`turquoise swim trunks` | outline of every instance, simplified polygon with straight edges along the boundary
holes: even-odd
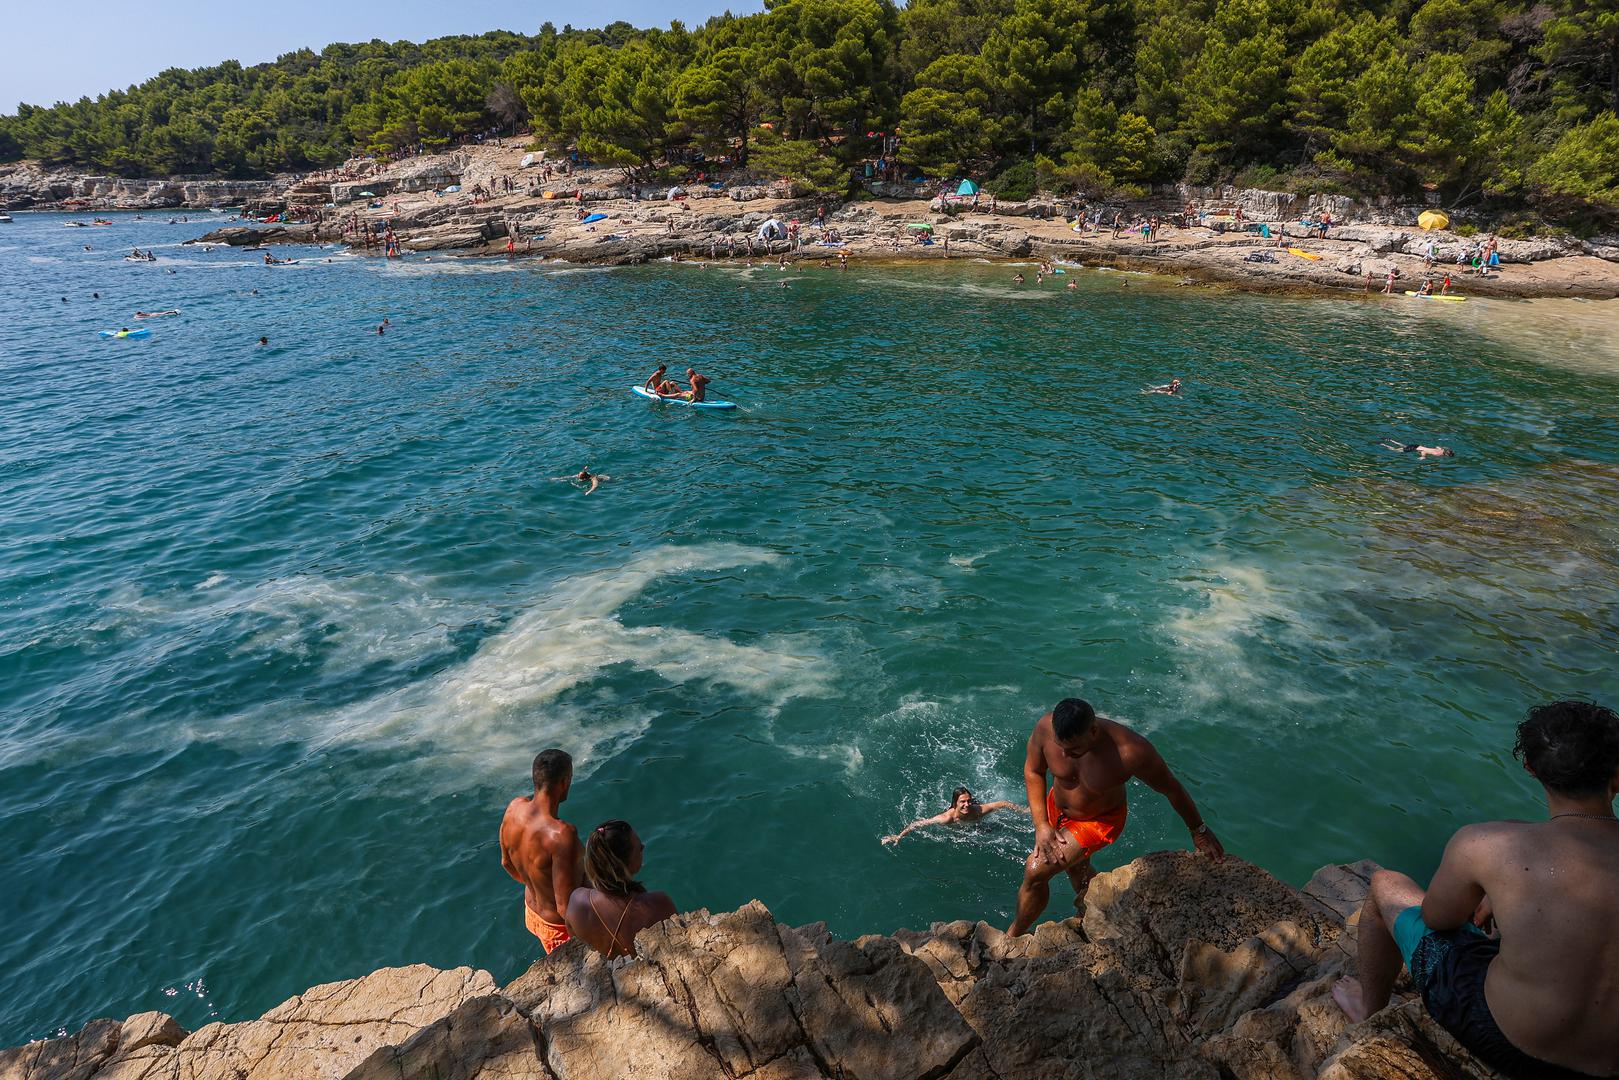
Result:
[[[1471,937],[1486,938],[1485,934],[1470,922],[1458,930],[1442,932],[1430,930],[1422,920],[1420,904],[1406,908],[1398,915],[1392,929],[1394,938],[1419,994],[1425,994],[1434,970],[1454,945]]]

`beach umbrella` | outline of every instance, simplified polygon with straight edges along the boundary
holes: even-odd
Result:
[[[979,188],[977,184],[970,180],[962,180],[955,193],[960,196],[971,196],[979,193]]]
[[[1424,230],[1445,229],[1449,224],[1449,217],[1443,213],[1438,211],[1425,211],[1418,217],[1418,224]]]
[[[932,224],[922,223],[910,223],[905,226],[908,230],[926,231],[931,232],[933,228]]]
[[[377,197],[374,192],[370,191],[363,191],[359,193],[360,197],[368,197],[373,198]]]

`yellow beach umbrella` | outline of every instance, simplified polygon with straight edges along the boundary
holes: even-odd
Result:
[[[1425,211],[1419,215],[1418,224],[1424,230],[1445,229],[1449,224],[1449,219],[1447,215],[1438,211]]]

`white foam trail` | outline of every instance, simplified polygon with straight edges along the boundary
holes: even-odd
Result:
[[[470,658],[423,683],[328,715],[318,722],[330,739],[345,741],[427,740],[448,751],[509,765],[512,752],[550,742],[566,745],[586,772],[608,749],[640,734],[648,723],[646,716],[617,709],[609,702],[586,709],[574,704],[557,711],[557,699],[621,663],[652,671],[671,682],[705,681],[729,687],[777,709],[794,698],[832,696],[837,674],[830,661],[797,635],[768,638],[756,645],[739,645],[725,638],[662,626],[625,627],[617,617],[620,609],[655,581],[673,574],[778,563],[781,557],[761,549],[721,544],[657,549],[644,553],[630,566],[588,573],[569,579],[482,644]]]
[[[1263,677],[1266,694],[1303,706],[1321,700],[1320,695],[1297,683],[1279,683],[1272,673],[1261,676],[1248,661],[1251,648],[1275,647],[1270,639],[1296,631],[1302,616],[1288,601],[1287,595],[1261,568],[1225,563],[1205,568],[1207,579],[1189,584],[1198,591],[1198,599],[1177,611],[1166,622],[1165,627],[1186,658],[1177,666],[1183,675],[1190,697],[1203,706],[1235,691],[1245,692]]]

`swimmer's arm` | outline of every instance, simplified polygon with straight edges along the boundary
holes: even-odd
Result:
[[[906,835],[919,828],[946,823],[949,819],[948,813],[943,813],[929,818],[919,819],[907,825],[898,834],[882,837],[882,844],[895,844]]]
[[[594,492],[599,486],[601,479],[599,476],[592,476],[590,482],[590,486],[584,494],[588,495]]]
[[[1424,923],[1431,929],[1438,931],[1455,930],[1471,920],[1486,895],[1476,868],[1490,860],[1492,844],[1490,835],[1482,826],[1469,826],[1461,829],[1451,838],[1422,903],[1421,912]]]
[[[1003,809],[1008,809],[1028,814],[1030,812],[1028,808],[1013,802],[1003,800],[985,804],[982,808],[986,815],[993,811]]]

